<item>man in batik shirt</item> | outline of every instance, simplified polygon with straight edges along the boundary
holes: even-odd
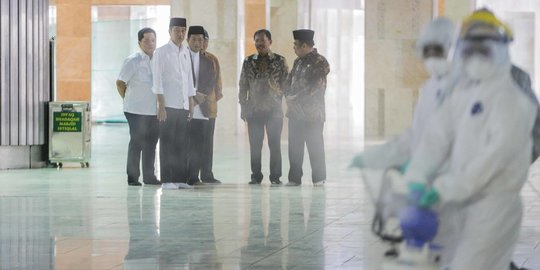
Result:
[[[255,32],[254,39],[257,53],[250,56],[245,59],[243,65],[239,85],[239,102],[241,105],[241,118],[247,122],[250,147],[251,167],[252,174],[250,184],[260,184],[263,178],[261,170],[261,153],[265,130],[268,137],[268,143],[270,151],[270,172],[269,179],[271,183],[277,185],[281,184],[280,178],[282,174],[281,146],[280,142],[283,120],[282,104],[283,88],[286,84],[288,69],[285,58],[271,51],[270,47],[272,43],[271,34],[268,30],[262,29]]]
[[[285,94],[288,108],[287,113],[289,120],[289,152],[290,168],[288,176],[289,181],[288,186],[300,186],[303,173],[302,168],[304,153],[304,145],[307,145],[312,171],[312,181],[315,186],[323,185],[326,178],[326,170],[323,131],[325,119],[325,94],[327,82],[326,77],[330,70],[328,62],[314,47],[314,31],[304,29],[293,31],[295,53],[298,57],[295,61],[288,79],[289,86]]]

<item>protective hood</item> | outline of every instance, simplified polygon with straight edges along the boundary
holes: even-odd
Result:
[[[443,17],[439,17],[434,20],[425,26],[417,42],[417,51],[420,57],[422,54],[422,50],[424,46],[432,44],[437,44],[442,46],[447,55],[455,36],[455,28],[454,23],[450,20]]]

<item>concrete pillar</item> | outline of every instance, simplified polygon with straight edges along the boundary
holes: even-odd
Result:
[[[431,20],[433,12],[433,1],[429,0],[366,0],[365,43],[365,131],[366,137],[388,137],[398,134],[411,125],[413,110],[421,85],[427,76],[421,61],[416,54],[415,47],[416,40],[423,26]]]

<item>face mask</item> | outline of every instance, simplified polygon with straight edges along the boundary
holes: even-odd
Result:
[[[424,64],[429,73],[433,76],[440,76],[438,77],[445,75],[449,72],[450,68],[450,65],[447,60],[443,58],[431,57],[424,61]]]
[[[491,77],[495,73],[497,66],[491,59],[478,55],[473,55],[465,61],[464,66],[467,73],[472,79],[479,80],[485,79]]]

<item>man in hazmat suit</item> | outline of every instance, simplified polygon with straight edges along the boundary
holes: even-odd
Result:
[[[401,167],[404,172],[407,163],[418,144],[430,117],[435,113],[455,84],[458,78],[459,70],[451,70],[451,64],[448,60],[448,55],[454,39],[455,26],[449,19],[441,17],[429,23],[423,30],[417,43],[417,52],[422,58],[430,76],[422,88],[419,99],[415,108],[412,127],[408,129],[391,141],[385,144],[369,148],[363,153],[356,156],[351,166],[360,168],[383,169],[391,167]],[[456,245],[453,236],[459,219],[455,218],[456,211],[451,207],[445,207],[439,210],[440,225],[439,232],[433,243],[444,247]],[[442,252],[442,257],[452,257],[451,253]],[[446,249],[451,252],[453,248]]]
[[[423,87],[414,112],[412,127],[408,129],[393,140],[383,145],[369,148],[363,153],[357,155],[353,161],[352,166],[361,168],[384,169],[391,167],[401,167],[404,172],[407,163],[418,144],[430,117],[434,114],[457,82],[460,71],[451,69],[451,64],[448,59],[448,54],[454,39],[455,25],[448,19],[441,17],[430,22],[423,30],[417,44],[417,51],[424,61],[425,66],[430,75]],[[459,227],[459,221],[458,214],[453,206],[445,206],[438,209],[440,222],[439,232],[433,243],[448,248],[441,253],[442,257],[452,257],[455,243],[454,230]]]
[[[429,23],[423,30],[417,44],[417,51],[430,75],[422,88],[419,99],[415,108],[412,127],[406,130],[394,139],[385,144],[370,148],[355,157],[351,166],[359,168],[385,169],[389,167],[400,166],[404,166],[410,158],[412,152],[418,143],[422,133],[426,126],[427,121],[439,106],[447,93],[447,89],[451,88],[455,80],[455,76],[451,76],[451,65],[447,58],[450,49],[454,38],[454,24],[447,18],[440,17]]]
[[[537,107],[512,78],[508,45],[512,38],[511,30],[487,10],[478,10],[464,21],[456,51],[457,57],[468,78],[462,78],[431,119],[415,150],[405,176],[411,191],[418,199],[416,203],[421,207],[429,207],[438,201],[443,205],[453,204],[459,207],[461,228],[456,234],[457,244],[454,255],[449,260],[448,269],[505,270],[509,268],[515,244],[518,239],[522,213],[520,191],[527,178],[533,142],[531,135],[536,116]],[[442,164],[448,164],[448,169],[441,173]]]

